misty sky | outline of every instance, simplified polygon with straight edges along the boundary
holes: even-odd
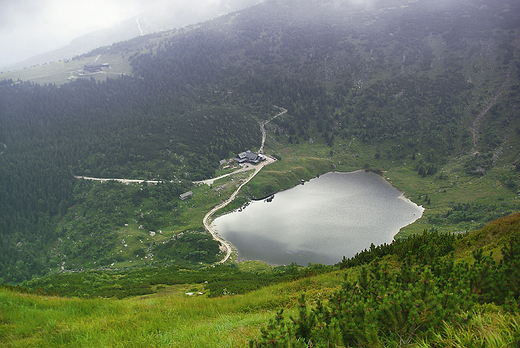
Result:
[[[175,2],[175,0],[0,0],[0,67],[16,63],[38,54],[45,53],[63,47],[76,37],[110,26],[139,14],[149,9],[167,2]],[[216,2],[221,0],[191,0],[190,4],[200,7],[211,2]]]
[[[228,8],[230,3],[246,5],[262,1],[260,0],[0,0],[0,70],[25,60],[36,55],[49,52],[65,46],[74,39],[97,30],[109,27],[155,8],[160,12],[165,8],[176,13],[181,14],[187,11],[203,12],[207,9],[221,5]],[[370,8],[374,0],[335,0],[346,1],[353,4],[363,4],[365,8]],[[435,4],[454,0],[431,0]]]

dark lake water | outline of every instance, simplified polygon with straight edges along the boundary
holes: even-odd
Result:
[[[296,187],[276,194],[271,202],[255,201],[240,212],[235,212],[216,218],[213,223],[219,234],[237,248],[240,260],[260,260],[273,265],[289,264],[295,262],[300,265],[311,263],[333,264],[341,261],[342,257],[350,257],[373,244],[390,243],[401,228],[413,222],[421,216],[424,209],[405,198],[403,194],[375,173],[362,171],[347,173],[328,173]]]

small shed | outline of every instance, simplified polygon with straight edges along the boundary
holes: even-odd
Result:
[[[184,200],[192,196],[193,196],[193,192],[192,191],[188,191],[188,192],[182,194],[178,197],[182,200]]]

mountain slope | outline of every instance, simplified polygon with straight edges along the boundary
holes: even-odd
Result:
[[[136,37],[183,27],[192,24],[203,22],[223,14],[239,10],[255,4],[256,0],[226,0],[224,1],[211,2],[194,6],[185,1],[164,2],[132,18],[128,19],[109,28],[102,29],[76,38],[64,47],[29,58],[22,62],[5,67],[0,67],[4,71],[20,70],[48,63],[68,60],[102,46],[108,46],[114,43],[128,40]]]
[[[501,282],[489,279],[504,271],[504,265],[512,265],[511,260],[493,264],[490,258],[482,255],[478,262],[472,261],[472,267],[463,264],[464,259],[456,258],[458,265],[453,266],[451,250],[471,250],[478,246],[493,251],[498,260],[502,259],[500,248],[508,249],[508,242],[474,244],[473,234],[460,237],[424,234],[408,241],[400,241],[390,253],[388,245],[366,251],[363,257],[357,256],[358,266],[280,283],[239,295],[233,295],[225,289],[234,289],[238,279],[219,275],[232,274],[221,269],[208,269],[198,273],[184,269],[185,280],[170,286],[146,284],[154,294],[121,300],[101,298],[84,299],[37,295],[23,288],[0,287],[0,310],[3,314],[0,324],[0,334],[5,344],[24,347],[65,345],[88,346],[198,346],[229,347],[244,346],[252,338],[254,346],[272,346],[274,342],[281,346],[310,346],[309,337],[315,346],[347,346],[345,331],[337,328],[349,324],[354,341],[371,342],[365,346],[385,346],[402,343],[396,335],[406,333],[407,345],[422,347],[437,345],[451,347],[475,344],[514,346],[519,343],[519,317],[512,307],[495,299],[494,305],[487,296],[500,288]],[[113,296],[125,293],[127,282],[144,284],[142,276],[147,274],[133,271],[120,273],[105,271],[96,275],[79,273],[49,277],[31,283],[32,287],[45,286],[47,290],[68,291],[65,282],[87,291],[111,287]],[[476,233],[488,241],[500,233],[505,239],[516,240],[518,250],[518,233],[519,214],[493,222]],[[508,270],[508,289],[518,302],[518,252],[512,254],[516,267]],[[369,299],[365,313],[358,311],[359,304],[343,307],[337,305],[352,298],[343,294],[349,290],[356,299]],[[263,270],[256,273],[249,271],[243,272],[243,279],[278,274]],[[403,288],[397,289],[392,277],[397,274],[409,277]],[[389,283],[378,298],[371,291],[385,281]],[[179,271],[162,269],[163,280],[168,281]],[[320,270],[315,267],[293,270],[295,276]],[[359,317],[348,322],[346,308]],[[403,311],[391,311],[393,299]],[[409,310],[419,315],[414,318],[403,315]],[[214,271],[214,277],[207,282],[200,281]],[[388,329],[397,323],[401,331]],[[390,309],[385,314],[382,310],[384,305]],[[418,250],[429,250],[426,256]],[[294,320],[283,319],[289,314]],[[301,301],[301,294],[305,294],[305,301]],[[360,333],[362,327],[371,328]],[[443,254],[434,254],[444,248]],[[454,276],[448,282],[445,276]],[[220,283],[218,287],[212,287],[213,283]],[[416,327],[411,333],[405,330]],[[378,317],[384,313],[384,320]]]
[[[319,163],[342,170],[374,167],[391,173],[394,184],[429,207],[427,228],[463,222],[468,230],[495,217],[517,210],[518,172],[520,141],[519,98],[520,10],[516,1],[464,1],[434,5],[428,2],[376,1],[368,5],[312,0],[290,1],[272,0],[185,29],[145,36],[97,49],[84,57],[112,55],[132,68],[132,74],[97,82],[89,77],[56,87],[6,80],[0,86],[0,140],[4,148],[0,157],[0,228],[2,241],[1,278],[16,282],[61,269],[64,261],[80,269],[97,265],[107,266],[121,259],[129,265],[141,252],[136,248],[126,254],[116,247],[115,240],[130,230],[137,237],[142,220],[167,232],[166,240],[181,231],[202,230],[199,218],[221,194],[211,187],[189,206],[171,193],[190,188],[190,182],[215,175],[219,160],[260,145],[259,122],[272,117],[281,106],[289,111],[271,123],[265,151],[289,154],[276,165],[277,175],[260,174],[246,189],[250,198],[272,193],[285,178],[300,157],[317,158]],[[175,187],[157,189],[87,186],[74,179],[74,175],[174,180]],[[152,201],[157,197],[170,197],[172,210],[167,211]],[[80,256],[68,261],[67,256],[96,255],[89,263]],[[88,194],[101,193],[104,199],[94,203]],[[93,248],[96,240],[104,240],[103,247]]]

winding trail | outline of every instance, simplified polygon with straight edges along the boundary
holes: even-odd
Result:
[[[101,182],[114,181],[120,182],[125,184],[134,183],[141,183],[156,184],[164,182],[162,181],[147,180],[137,179],[126,179],[106,178],[100,178],[81,176],[73,176],[77,179],[81,179]]]
[[[503,82],[498,88],[491,99],[488,103],[475,119],[471,127],[473,142],[474,151],[476,151],[477,146],[479,138],[479,129],[481,121],[485,114],[495,105],[498,100],[502,95],[505,89],[509,84],[511,80],[511,71],[512,63],[510,63],[505,80]]]
[[[219,177],[220,178],[242,171],[254,169],[254,171],[233,193],[230,197],[216,206],[205,215],[203,219],[203,223],[205,228],[212,236],[215,240],[221,243],[221,251],[225,253],[225,257],[216,264],[220,264],[225,263],[230,257],[233,251],[231,244],[219,236],[215,228],[212,224],[211,218],[213,214],[233,201],[242,187],[248,183],[263,167],[277,160],[269,156],[265,156],[266,160],[254,166],[250,164],[249,166],[229,174]],[[265,125],[277,117],[286,113],[286,109],[276,106],[282,111],[268,120],[261,122],[260,124],[262,135],[262,139],[261,146],[258,153],[263,154],[263,149],[266,138],[266,134]],[[204,183],[210,184],[205,180]],[[219,178],[215,178],[211,183],[215,180]]]
[[[246,171],[249,171],[255,169],[255,167],[251,166],[245,166],[241,168],[229,173],[222,175],[218,177],[213,178],[199,181],[195,181],[192,183],[200,185],[201,184],[212,185],[215,181],[226,177],[231,175]]]
[[[211,218],[213,214],[230,203],[230,202],[234,200],[242,187],[248,183],[263,167],[277,160],[270,157],[267,157],[266,161],[262,162],[259,164],[253,167],[254,171],[233,193],[230,197],[216,206],[212,209],[205,215],[203,219],[203,223],[205,228],[212,236],[215,240],[221,243],[221,251],[226,253],[225,257],[216,264],[221,264],[227,261],[231,255],[233,250],[232,245],[219,236],[215,228],[212,224]]]
[[[237,173],[252,170],[256,167],[248,165],[250,166],[245,166],[235,171],[223,175],[218,177],[199,181],[194,181],[193,184],[203,184],[212,185],[215,181],[220,179]],[[266,138],[266,134],[265,125],[274,119],[288,112],[287,110],[280,107],[276,107],[283,111],[274,116],[270,119],[259,123],[261,128],[262,135],[262,139],[261,146],[258,152],[259,154],[263,154],[263,150]],[[268,162],[270,157],[267,157]],[[270,163],[273,161],[269,162]]]
[[[287,109],[281,107],[275,106],[281,110],[281,112],[277,114],[270,119],[260,123],[261,130],[262,134],[262,139],[261,146],[258,152],[259,154],[263,154],[263,149],[265,142],[266,138],[266,134],[265,125],[274,119],[286,113],[287,113]]]

